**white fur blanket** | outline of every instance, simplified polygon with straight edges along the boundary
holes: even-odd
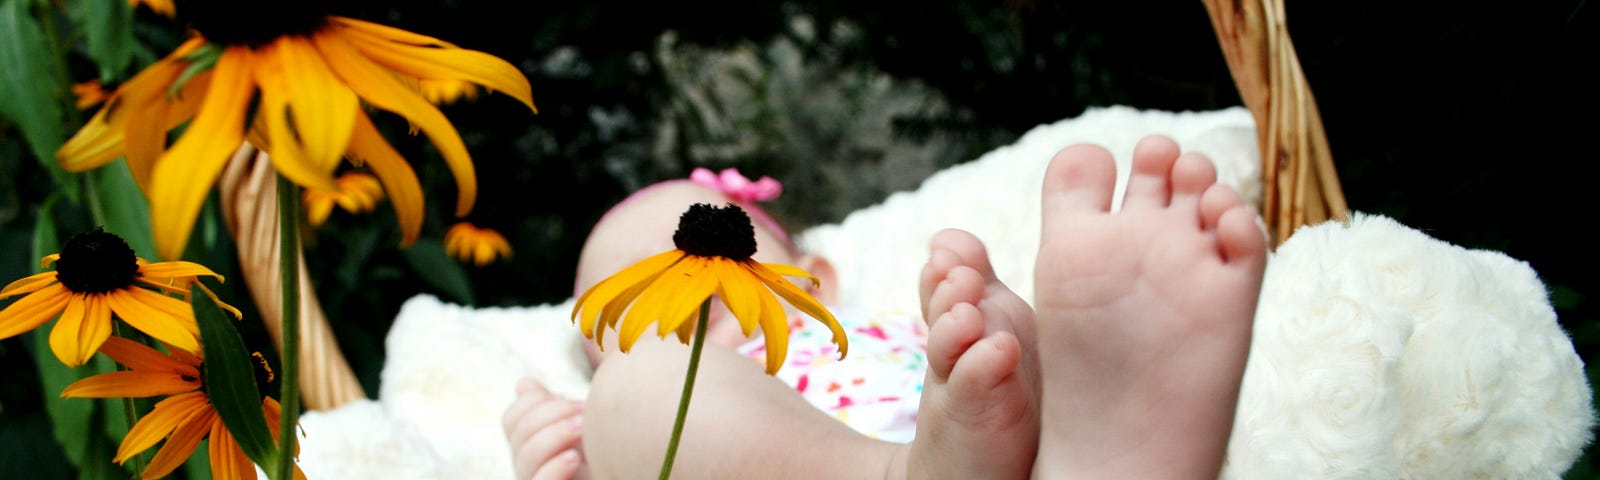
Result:
[[[1434,239],[1385,218],[1358,214],[1348,225],[1328,224],[1300,229],[1270,257],[1224,478],[1560,478],[1591,438],[1590,392],[1579,357],[1558,325],[1542,284],[1528,265],[1495,252],[1466,250]],[[303,416],[302,466],[311,478],[512,478],[510,452],[499,427],[502,410],[513,400],[515,379],[528,375],[575,399],[587,394],[589,372],[576,328],[568,321],[571,303],[499,309],[470,309],[419,296],[406,302],[389,335],[387,357],[378,398]],[[840,274],[841,303],[916,309],[916,279],[931,234],[945,227],[964,228],[986,241],[1000,279],[1031,301],[1033,257],[1038,245],[1039,187],[1046,162],[1056,150],[1075,142],[1096,142],[1113,151],[1124,179],[1133,144],[1147,133],[1166,133],[1186,149],[1207,153],[1218,166],[1220,180],[1255,202],[1261,193],[1252,119],[1244,109],[1182,113],[1105,108],[1033,130],[1014,144],[931,176],[917,191],[899,193],[836,224],[814,227],[797,236],[803,247],[830,257]]]

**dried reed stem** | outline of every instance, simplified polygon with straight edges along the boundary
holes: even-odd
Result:
[[[268,332],[281,349],[282,342],[277,211],[275,175],[267,155],[246,144],[230,160],[219,181],[224,217],[235,242],[244,279],[259,310]],[[313,289],[303,253],[299,254],[300,341],[300,386],[303,405],[312,410],[331,409],[366,396],[339,347]]]

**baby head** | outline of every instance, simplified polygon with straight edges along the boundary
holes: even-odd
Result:
[[[836,287],[836,276],[830,264],[819,256],[801,252],[790,239],[786,231],[748,197],[730,192],[719,183],[684,180],[669,180],[641,189],[609,210],[592,229],[580,253],[575,284],[575,293],[580,293],[621,270],[648,257],[676,248],[672,239],[680,217],[690,206],[697,203],[718,206],[733,203],[745,210],[753,220],[757,250],[752,259],[760,262],[794,265],[818,277],[821,285],[814,288],[808,280],[796,283],[825,304],[831,304]],[[705,334],[708,343],[734,348],[746,340],[736,320],[730,322],[731,312],[714,298]],[[600,357],[593,342],[585,342],[591,361],[598,362]],[[616,345],[615,338],[607,338],[606,345]]]

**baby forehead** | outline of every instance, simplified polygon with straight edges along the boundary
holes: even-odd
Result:
[[[646,256],[675,248],[672,238],[682,214],[695,204],[722,206],[732,203],[721,193],[687,181],[659,183],[638,192],[619,203],[604,215],[592,231],[583,249],[602,249],[611,254],[607,257],[616,258],[617,253],[629,258]],[[758,256],[766,257],[784,250],[781,237],[759,222],[753,222],[758,248]]]

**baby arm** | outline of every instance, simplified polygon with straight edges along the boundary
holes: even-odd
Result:
[[[583,403],[568,400],[550,392],[535,380],[525,378],[517,383],[517,397],[503,415],[503,428],[512,452],[516,478],[520,480],[590,479],[588,466],[582,454],[582,433]]]

